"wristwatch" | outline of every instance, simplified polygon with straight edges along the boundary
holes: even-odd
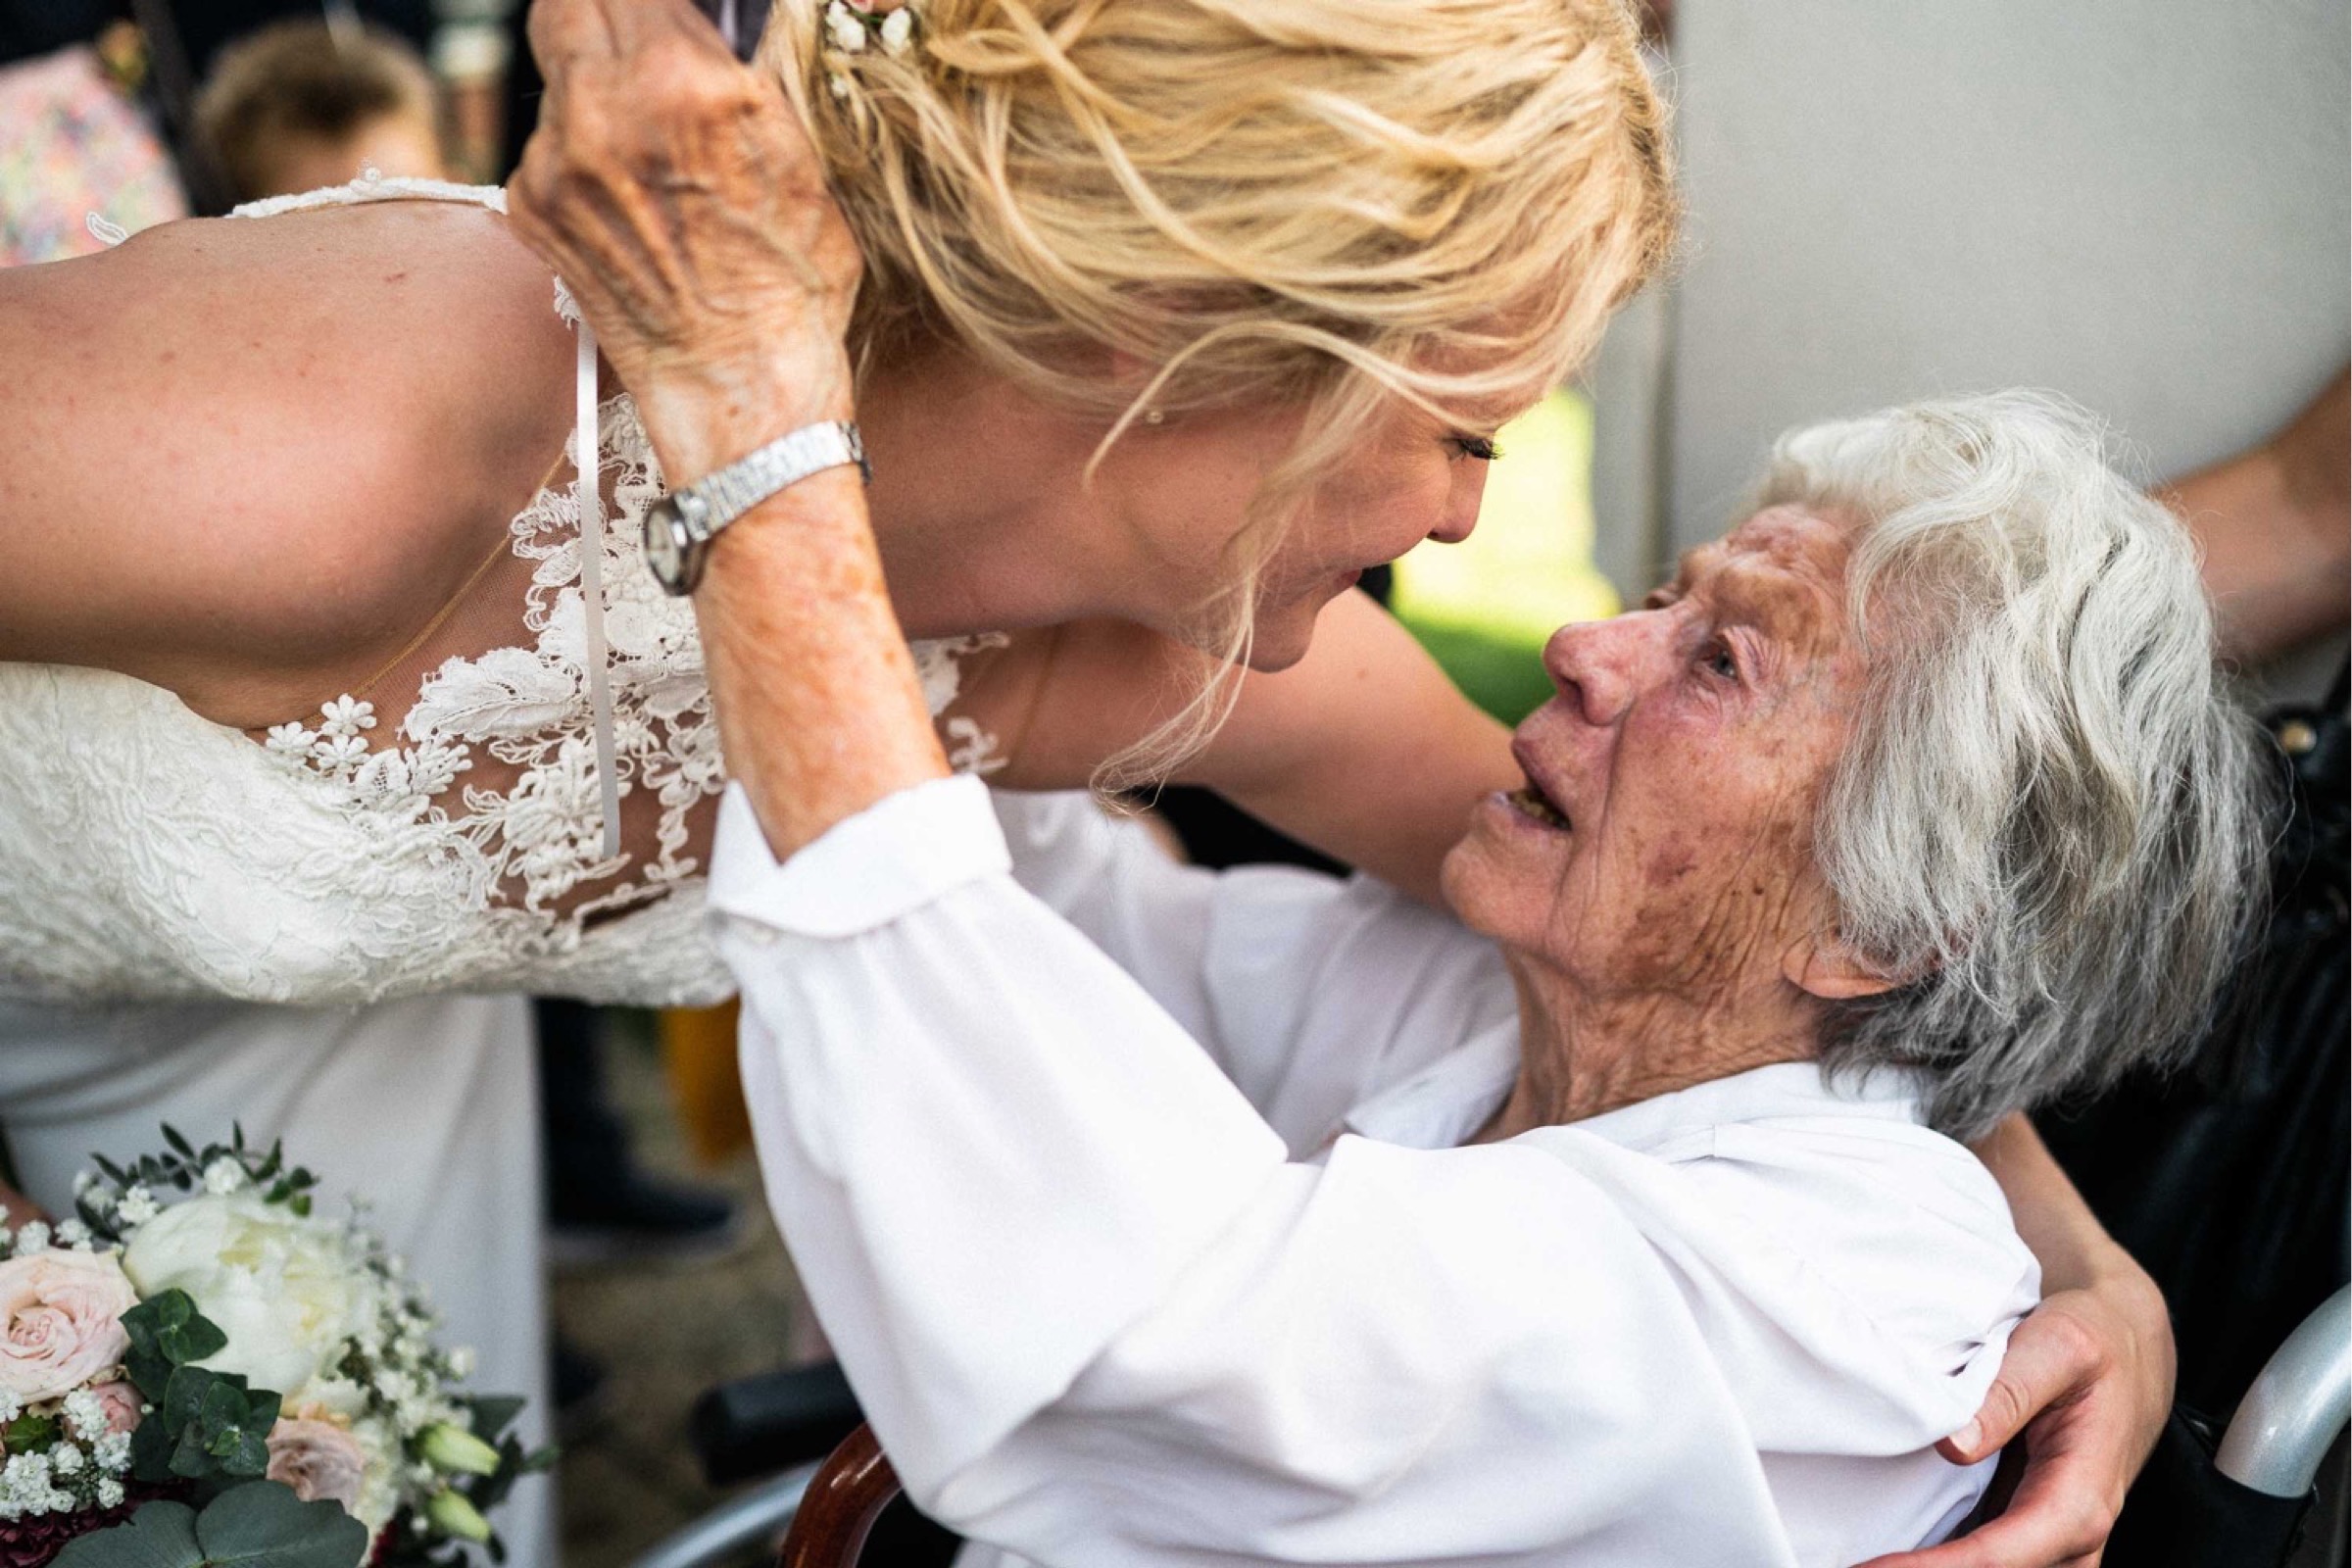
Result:
[[[827,468],[855,464],[869,484],[871,472],[857,425],[846,421],[824,421],[798,428],[693,484],[657,499],[647,509],[642,522],[646,563],[664,590],[675,597],[692,593],[703,575],[711,540],[723,528],[755,507],[793,484]]]

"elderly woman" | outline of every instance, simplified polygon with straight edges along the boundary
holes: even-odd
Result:
[[[1989,1175],[1958,1143],[2013,1109],[2169,1053],[2193,1030],[2239,934],[2261,825],[2246,730],[2214,680],[2210,620],[2180,527],[2105,466],[2095,429],[2063,405],[2019,393],[1903,409],[1787,437],[1753,514],[1632,613],[1560,631],[1545,654],[1558,695],[1516,732],[1525,786],[1482,805],[1445,870],[1465,929],[1373,882],[1180,869],[1072,797],[1015,799],[998,821],[978,781],[947,778],[885,608],[841,567],[861,552],[856,510],[810,503],[745,542],[796,555],[809,602],[767,620],[761,653],[828,677],[758,684],[731,659],[719,692],[731,755],[757,759],[723,808],[711,897],[747,1002],[744,1059],[771,1199],[829,1334],[912,1494],[995,1563],[1422,1562],[1841,1564],[1940,1539],[1973,1507],[1988,1478],[1931,1449],[1976,1407],[2038,1277]],[[719,604],[762,564],[745,549],[709,592]]]

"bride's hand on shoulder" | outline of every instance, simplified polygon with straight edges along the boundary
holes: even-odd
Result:
[[[536,0],[529,18],[531,43],[547,82],[538,125],[508,190],[515,229],[571,289],[619,380],[633,395],[671,481],[693,481],[800,424],[851,416],[850,370],[843,343],[861,264],[806,131],[777,84],[741,65],[689,0]]]

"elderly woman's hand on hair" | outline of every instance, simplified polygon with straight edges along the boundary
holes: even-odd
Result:
[[[534,0],[529,35],[547,83],[539,123],[508,191],[516,230],[571,289],[621,384],[634,396],[666,471],[675,483],[697,479],[793,427],[851,415],[850,372],[843,341],[861,267],[858,250],[832,200],[804,129],[778,87],[739,63],[689,0]]]

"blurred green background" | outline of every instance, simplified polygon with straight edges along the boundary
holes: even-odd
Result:
[[[1593,519],[1591,498],[1592,409],[1582,393],[1561,389],[1500,431],[1476,531],[1461,545],[1423,544],[1397,562],[1391,608],[1471,699],[1506,723],[1515,724],[1552,694],[1539,658],[1546,637],[1563,622],[1605,617],[1619,611],[1618,595],[1592,564]]]

